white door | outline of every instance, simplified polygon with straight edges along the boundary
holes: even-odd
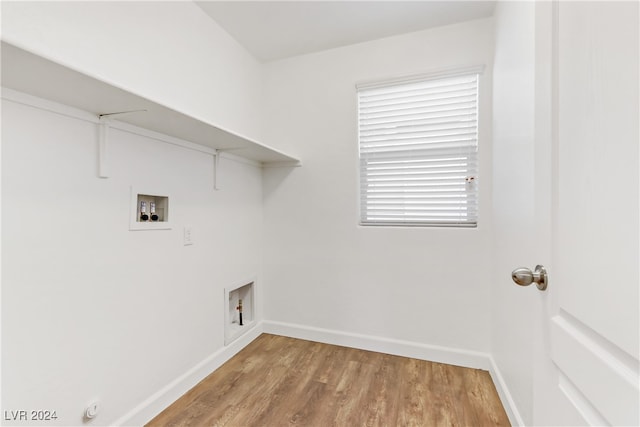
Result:
[[[533,368],[533,425],[640,425],[638,381],[639,351],[639,240],[639,148],[640,144],[639,55],[639,2],[560,2],[555,4],[539,3],[536,9],[536,103],[536,158],[540,171],[537,198],[550,200],[549,224],[545,224],[544,214],[538,226],[551,228],[549,286],[541,298],[540,311],[536,314],[537,330]],[[544,185],[545,173],[551,177],[548,187]],[[546,157],[551,162],[546,166],[541,163]]]

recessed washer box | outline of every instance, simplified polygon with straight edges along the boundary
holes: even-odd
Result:
[[[168,194],[155,191],[144,191],[131,187],[130,229],[131,230],[162,230],[171,229],[169,221],[169,207],[170,199]]]
[[[229,344],[251,329],[256,324],[255,313],[255,280],[246,281],[229,288],[225,288],[225,345]]]

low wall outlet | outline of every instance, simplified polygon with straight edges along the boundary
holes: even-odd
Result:
[[[88,419],[92,419],[96,417],[99,414],[100,410],[100,402],[96,401],[92,402],[86,407],[85,412],[85,417]]]
[[[193,234],[192,227],[190,226],[185,226],[183,232],[183,243],[185,246],[189,245],[193,245]]]

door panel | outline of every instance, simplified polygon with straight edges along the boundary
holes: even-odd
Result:
[[[561,375],[558,380],[559,388],[572,402],[589,424],[598,424],[627,425],[637,425],[637,414],[628,409],[638,406],[637,376],[625,361],[615,356],[616,350],[599,335],[587,328],[566,312],[552,318],[551,327],[551,356]]]
[[[538,343],[534,385],[534,424],[640,425],[638,380],[640,275],[639,270],[639,128],[639,11],[637,2],[557,2],[549,11],[553,22],[552,61],[551,71],[554,76],[552,111],[554,164],[552,175],[552,258],[549,291],[541,311],[541,332]]]
[[[558,195],[556,235],[557,239],[555,279],[559,282],[559,306],[633,356],[638,357],[639,292],[638,259],[638,149],[639,145],[638,108],[638,4],[634,2],[560,2],[558,13],[559,22],[558,29],[558,146],[559,166],[556,178]]]

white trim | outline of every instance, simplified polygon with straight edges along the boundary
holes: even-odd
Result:
[[[274,321],[263,321],[263,332],[330,344],[395,355],[478,369],[489,370],[491,365],[489,353],[426,344],[383,337],[360,334]]]
[[[356,84],[357,90],[377,88],[420,81],[471,74],[475,74],[482,75],[485,69],[484,63],[479,65],[467,66],[458,66],[434,69],[423,73],[392,77],[384,79],[380,79],[373,81],[366,81]]]
[[[170,405],[240,351],[258,337],[263,331],[259,322],[257,326],[229,345],[221,348],[194,366],[183,374],[149,397],[126,414],[115,421],[107,424],[117,426],[138,426],[146,424]]]
[[[489,359],[490,363],[489,372],[495,386],[500,399],[512,426],[525,426],[523,418],[518,410],[512,395],[495,361],[491,355],[489,355]]]

